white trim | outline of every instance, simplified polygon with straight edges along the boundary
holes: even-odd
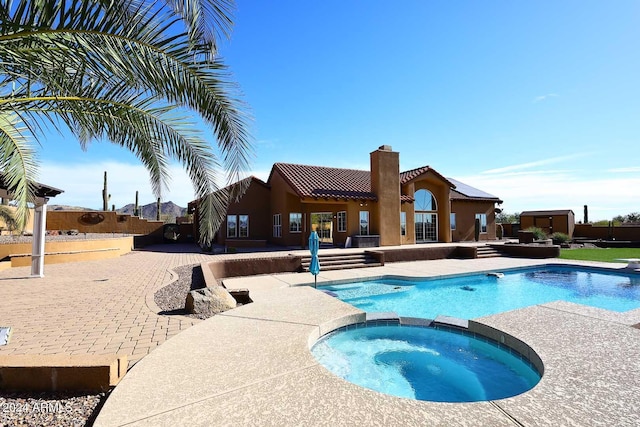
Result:
[[[237,238],[238,236],[238,216],[236,215],[230,215],[228,214],[226,218],[226,238]],[[229,225],[230,221],[229,221],[231,217],[235,223],[235,225],[233,229],[233,234],[230,234],[231,229]]]
[[[303,225],[303,216],[301,212],[290,212],[289,215],[289,232],[293,234],[297,234],[302,233]],[[299,218],[298,225],[298,230],[293,230],[292,227],[292,223],[291,216],[293,215],[298,215],[298,220]]]
[[[480,215],[480,234],[487,234],[488,232],[488,226],[487,217],[486,213],[476,213],[474,218],[474,222]],[[484,218],[484,231],[482,231],[482,226],[483,228],[482,222],[482,218]]]
[[[282,214],[278,213],[277,214],[273,214],[272,226],[273,224],[272,233],[274,238],[281,238],[282,236],[282,224],[281,215]]]
[[[337,232],[347,232],[347,212],[345,211],[338,211],[337,214]],[[341,214],[342,214],[344,221],[344,227],[345,228],[341,229],[341,223],[340,218]]]
[[[249,215],[247,214],[239,214],[238,217],[237,221],[238,237],[240,238],[244,238],[249,237]],[[241,234],[242,230],[240,217],[246,217],[246,236],[242,236]]]
[[[370,233],[370,214],[368,210],[361,210],[363,211],[359,211],[358,222],[358,234],[361,235],[369,235]],[[362,234],[362,213],[366,213],[366,234]]]

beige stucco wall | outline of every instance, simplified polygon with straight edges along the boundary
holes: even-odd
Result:
[[[269,188],[259,182],[252,180],[241,199],[237,202],[231,203],[227,211],[228,215],[249,215],[249,236],[245,238],[236,237],[232,240],[267,240],[270,236],[270,218],[268,218],[267,210],[270,202],[270,192]],[[220,244],[226,244],[227,236],[226,216],[222,222],[218,232],[217,242]]]
[[[451,242],[450,219],[450,189],[449,184],[433,173],[427,171],[427,173],[412,181],[402,186],[402,193],[413,197],[416,191],[421,189],[425,189],[432,193],[436,200],[437,210],[437,237],[439,242]],[[413,243],[415,243],[415,205],[412,203],[406,206],[408,226],[411,222],[411,232],[413,236]]]
[[[141,234],[143,235],[150,234],[162,228],[164,224],[162,221],[149,220],[129,215],[122,215],[112,211],[52,211],[48,210],[46,217],[46,230],[77,230],[82,233],[108,233]]]
[[[118,238],[87,240],[53,241],[45,242],[45,264],[62,263],[67,262],[111,258],[125,254],[131,251],[133,247],[133,236],[127,236]],[[9,243],[7,244],[0,244],[0,260],[12,255],[28,255],[12,258],[11,261],[12,267],[21,266],[27,266],[31,264],[31,259],[32,243]]]
[[[456,214],[456,230],[452,230],[452,235],[453,241],[471,241],[475,240],[475,214],[486,214],[487,218],[487,233],[480,233],[479,239],[482,241],[496,240],[495,211],[495,204],[487,201],[471,201],[455,199],[451,201],[451,211]]]
[[[377,201],[370,215],[372,234],[376,234],[380,235],[380,246],[398,245],[401,244],[400,228],[400,193],[399,170],[399,153],[383,147],[370,153],[371,181],[371,190],[377,197]]]

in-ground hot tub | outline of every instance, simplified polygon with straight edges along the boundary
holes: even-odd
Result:
[[[387,394],[420,400],[443,402],[470,402],[500,399],[517,395],[532,389],[541,379],[543,369],[541,360],[530,347],[518,340],[493,329],[501,341],[514,344],[528,355],[478,332],[472,332],[467,329],[442,325],[421,319],[400,319],[395,321],[378,321],[361,323],[340,328],[322,337],[312,346],[311,351],[321,364],[335,374],[355,384]]]

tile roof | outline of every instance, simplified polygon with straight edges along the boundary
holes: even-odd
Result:
[[[443,176],[434,169],[427,165],[421,167],[406,171],[400,173],[400,184],[403,185],[420,176],[429,172],[433,173],[435,175],[451,185],[452,188],[456,186],[448,179]]]
[[[275,163],[272,170],[278,170],[280,174],[300,197],[343,199],[377,200],[376,195],[371,192],[371,179],[369,171],[294,164],[282,163]]]
[[[275,163],[272,169],[271,176],[276,169],[282,177],[301,198],[307,198],[373,200],[377,200],[376,195],[371,192],[371,171],[284,163]],[[425,166],[400,173],[400,181],[401,185],[430,172],[452,186],[451,199],[487,200],[502,203],[500,199],[494,196],[455,180],[446,178],[429,166]],[[401,194],[401,202],[414,202],[413,196]],[[266,184],[270,185],[271,175]]]

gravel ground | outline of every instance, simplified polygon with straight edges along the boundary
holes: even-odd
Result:
[[[0,427],[19,426],[42,427],[72,427],[91,426],[99,410],[106,399],[106,393],[93,394],[31,393],[14,393],[0,392]]]
[[[158,290],[154,295],[155,303],[163,310],[160,314],[178,314],[205,320],[206,316],[187,313],[184,308],[187,294],[192,290],[207,287],[199,264],[194,264],[178,267],[173,270],[178,275],[178,279],[170,284]]]

